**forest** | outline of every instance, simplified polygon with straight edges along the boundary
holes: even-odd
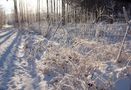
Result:
[[[0,90],[131,90],[131,0],[0,0]]]

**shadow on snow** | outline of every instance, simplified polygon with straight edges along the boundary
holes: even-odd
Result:
[[[8,85],[7,87],[9,81],[10,81],[11,78],[13,74],[14,70],[14,68],[12,68],[14,65],[14,60],[16,60],[16,56],[15,58],[16,52],[18,49],[19,43],[20,45],[21,37],[19,30],[15,38],[12,42],[10,46],[8,47],[6,51],[2,56],[0,59],[0,68],[5,68],[4,72],[5,70],[5,74],[1,77],[3,79],[2,84],[0,87],[0,90],[2,89],[3,90],[7,90],[8,89]],[[13,53],[11,55],[11,50],[12,50],[15,49]]]
[[[0,38],[2,38],[12,33],[12,29],[11,31],[9,31],[3,35],[0,35]]]
[[[12,32],[6,36],[5,39],[0,42],[0,46],[2,44],[10,38],[15,32]]]

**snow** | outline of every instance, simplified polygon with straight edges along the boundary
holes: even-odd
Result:
[[[87,90],[87,88],[90,90],[95,90],[96,87],[100,89],[113,90],[131,90],[131,80],[131,50],[130,46],[131,44],[129,36],[124,46],[122,54],[120,58],[123,62],[121,64],[114,62],[118,53],[121,39],[117,40],[118,33],[113,33],[113,30],[118,29],[119,25],[113,26],[109,25],[102,27],[101,23],[101,27],[97,26],[89,26],[77,25],[76,27],[70,25],[60,28],[54,37],[49,40],[44,37],[44,36],[39,34],[38,32],[26,30],[19,30],[16,28],[11,28],[0,30],[0,90]],[[122,24],[118,31],[114,31],[114,32],[122,33],[122,28],[126,27]],[[104,32],[105,36],[99,38],[99,30]],[[93,33],[96,29],[98,30],[97,35]],[[81,31],[82,27],[87,29],[85,31]],[[108,31],[103,31],[106,29]],[[88,28],[92,29],[92,31]]]
[[[130,90],[131,89],[130,85],[131,87],[131,78],[124,78],[116,82],[115,89],[116,90]]]

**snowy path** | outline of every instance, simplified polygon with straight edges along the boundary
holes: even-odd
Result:
[[[31,49],[26,49],[25,47],[27,42],[29,45],[32,41],[33,42],[29,35],[27,34],[26,36],[26,33],[22,34],[22,32],[16,30],[15,32],[13,31],[6,31],[0,32],[0,90],[37,90],[40,80],[39,76],[37,74],[35,62],[36,57],[34,57],[31,55],[35,52],[31,52]]]
[[[0,36],[5,34],[13,30],[7,30],[9,29],[5,30],[0,30]]]
[[[0,37],[0,58],[2,54],[11,43],[16,35],[16,33],[11,32],[11,34],[6,35],[8,34],[1,36]],[[7,37],[8,37],[8,38],[7,39]],[[5,40],[5,38],[6,38],[6,39]]]
[[[19,42],[20,36],[19,38],[19,33],[17,30],[17,32],[6,39],[8,40],[2,43],[0,47],[4,49],[2,51],[4,52],[1,52],[0,61],[0,68],[2,72],[0,73],[2,73],[0,77],[0,78],[2,82],[1,83],[0,81],[1,85],[0,87],[5,90],[6,88],[7,90],[7,85],[9,80],[10,80],[13,75],[14,67],[13,68],[14,62],[16,59],[15,54],[17,50],[18,44],[19,46]],[[7,47],[4,47],[5,46]]]

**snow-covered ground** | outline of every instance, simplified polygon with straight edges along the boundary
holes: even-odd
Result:
[[[12,30],[10,31],[2,31],[0,37],[0,70],[0,90],[22,90],[20,89],[27,90],[33,90],[36,86],[36,84],[39,84],[34,80],[37,79],[38,79],[37,74],[35,68],[35,58],[32,57],[33,55],[30,56],[30,50],[26,50],[26,43],[31,42],[33,43],[34,42],[27,39],[31,38],[30,36],[27,36],[30,34],[25,34],[23,33],[25,32],[16,30]],[[32,39],[34,36],[32,35]]]
[[[116,63],[115,60],[117,56],[121,42],[120,41],[119,37],[112,38],[117,35],[122,35],[123,29],[119,25],[115,27],[108,25],[107,27],[97,26],[91,26],[79,25],[75,28],[68,25],[68,26],[60,28],[58,31],[50,41],[43,36],[38,33],[33,32],[34,30],[31,32],[24,30],[19,30],[15,28],[12,28],[0,30],[0,90],[131,90],[131,44],[130,37],[127,38],[122,54],[120,58],[123,61],[120,63]],[[96,32],[100,30],[104,31],[104,37],[98,37],[100,35],[95,35],[94,32],[95,28],[97,28]],[[120,32],[118,33],[114,33],[113,34],[113,30],[117,30],[117,28],[120,30],[114,32]],[[92,31],[88,29],[91,27]],[[96,40],[97,37],[99,40]],[[96,38],[91,38],[94,37]]]

